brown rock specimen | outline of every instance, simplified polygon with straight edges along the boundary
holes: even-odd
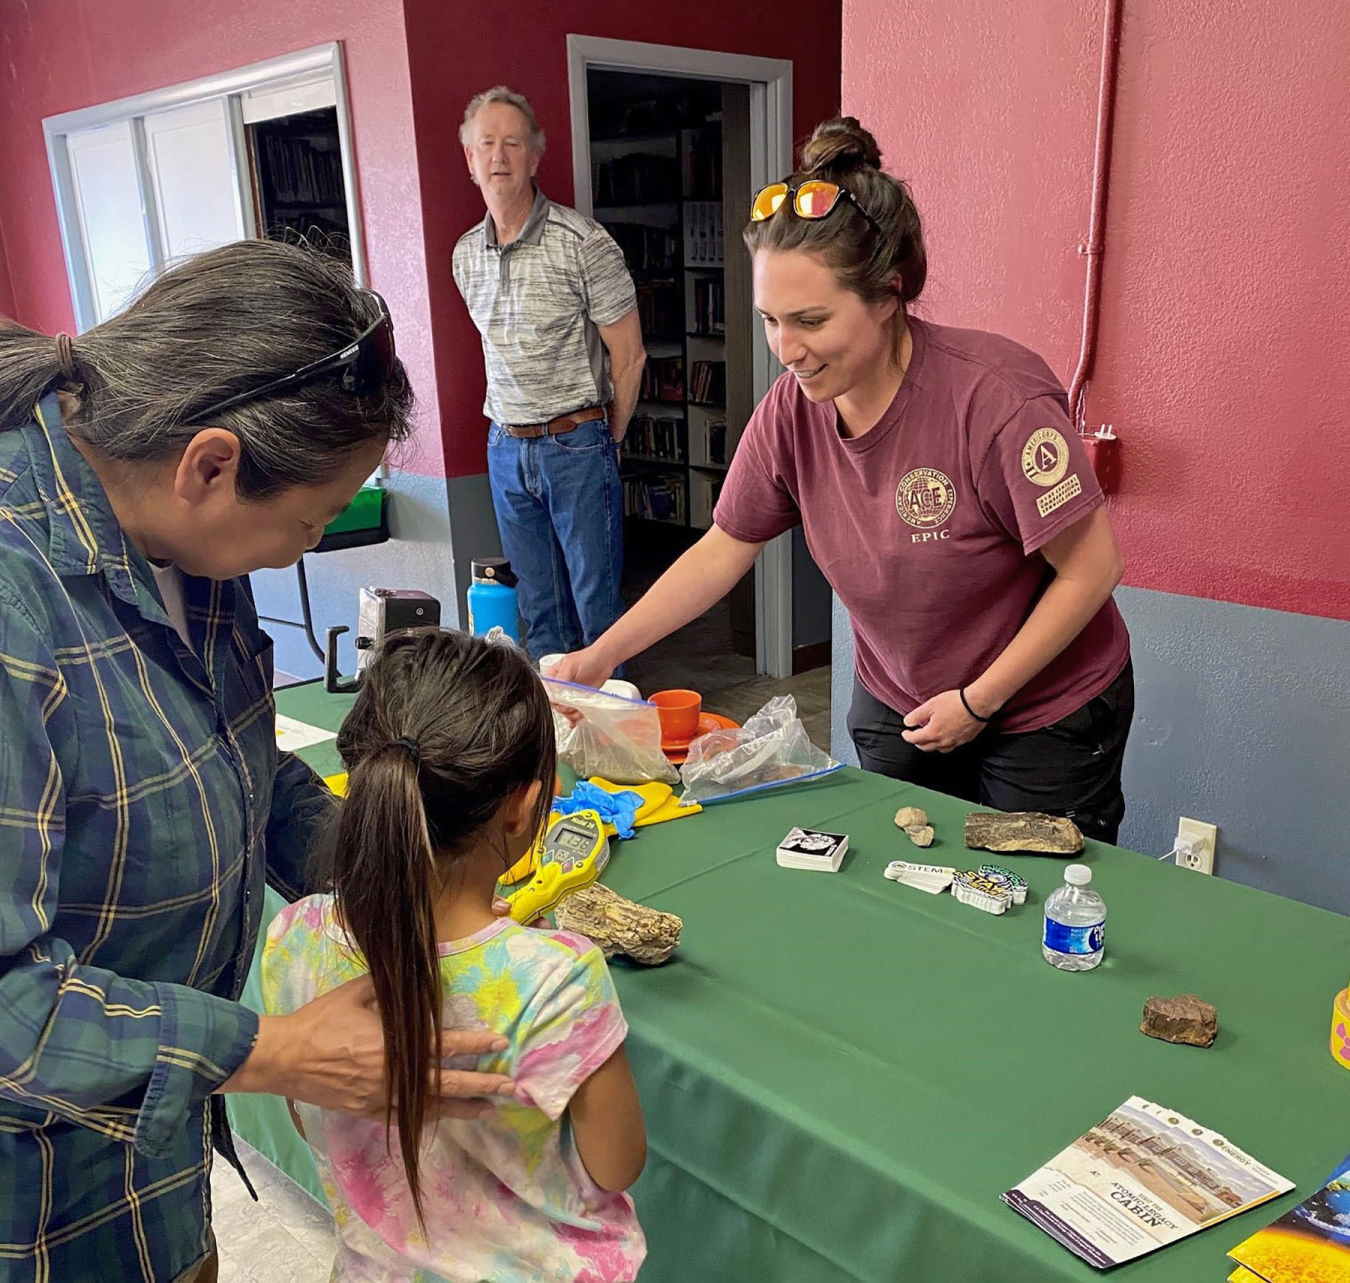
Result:
[[[929,823],[927,815],[920,807],[901,807],[895,815],[895,825],[903,829],[925,826]]]
[[[971,849],[984,849],[996,852],[1028,852],[1070,855],[1082,852],[1084,844],[1081,832],[1069,819],[1032,812],[1000,813],[977,813],[966,816],[964,833],[966,846]]]
[[[1144,1005],[1141,1033],[1169,1042],[1204,1047],[1211,1046],[1217,1035],[1217,1009],[1194,995],[1187,994],[1172,998],[1150,997]]]
[[[599,946],[607,960],[619,953],[645,965],[659,965],[667,960],[678,946],[683,923],[678,916],[660,912],[626,899],[598,882],[569,895],[556,907],[555,916],[559,928],[584,934]]]
[[[913,824],[905,827],[905,832],[915,847],[926,848],[931,846],[935,835],[934,828],[930,825]]]

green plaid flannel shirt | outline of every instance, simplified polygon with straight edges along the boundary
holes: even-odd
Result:
[[[211,1091],[242,1063],[256,1038],[257,1016],[238,1002],[259,929],[265,877],[293,899],[301,890],[308,841],[335,801],[301,761],[278,751],[275,737],[271,642],[259,628],[246,581],[184,580],[191,650],[170,624],[147,562],[126,541],[94,472],[68,441],[55,397],[47,397],[30,423],[0,431],[0,1279],[68,1283],[173,1279],[208,1251]]]

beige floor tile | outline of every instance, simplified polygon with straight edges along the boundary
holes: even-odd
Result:
[[[327,1283],[336,1246],[329,1211],[249,1147],[239,1144],[241,1157],[260,1198],[255,1203],[230,1167],[217,1160],[212,1174],[213,1224],[220,1252],[222,1283]]]
[[[217,1239],[222,1256],[244,1264],[246,1268],[255,1273],[262,1264],[279,1271],[285,1269],[294,1273],[312,1273],[319,1262],[315,1255],[269,1214],[264,1213],[264,1217],[228,1240]]]

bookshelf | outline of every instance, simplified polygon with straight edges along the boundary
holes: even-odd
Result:
[[[336,109],[328,107],[247,125],[247,136],[252,162],[255,216],[264,235],[278,239],[306,238],[341,258],[350,259],[350,238]]]
[[[669,128],[609,129],[592,138],[594,215],[620,244],[634,280],[648,359],[639,402],[621,452],[626,517],[637,521],[683,528],[693,536],[712,525],[712,513],[745,419],[729,420],[726,287],[727,263],[723,173],[726,142],[721,111],[673,113]]]

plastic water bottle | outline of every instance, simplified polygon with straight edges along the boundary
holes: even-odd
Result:
[[[1091,868],[1081,864],[1071,864],[1064,869],[1065,884],[1052,893],[1045,902],[1045,917],[1042,953],[1046,961],[1057,968],[1069,971],[1082,971],[1094,968],[1100,963],[1104,950],[1104,929],[1106,909],[1103,899],[1091,885]]]
[[[508,640],[519,643],[518,604],[516,586],[518,579],[511,569],[509,561],[503,558],[476,558],[471,561],[472,582],[467,593],[469,633],[490,640]]]

